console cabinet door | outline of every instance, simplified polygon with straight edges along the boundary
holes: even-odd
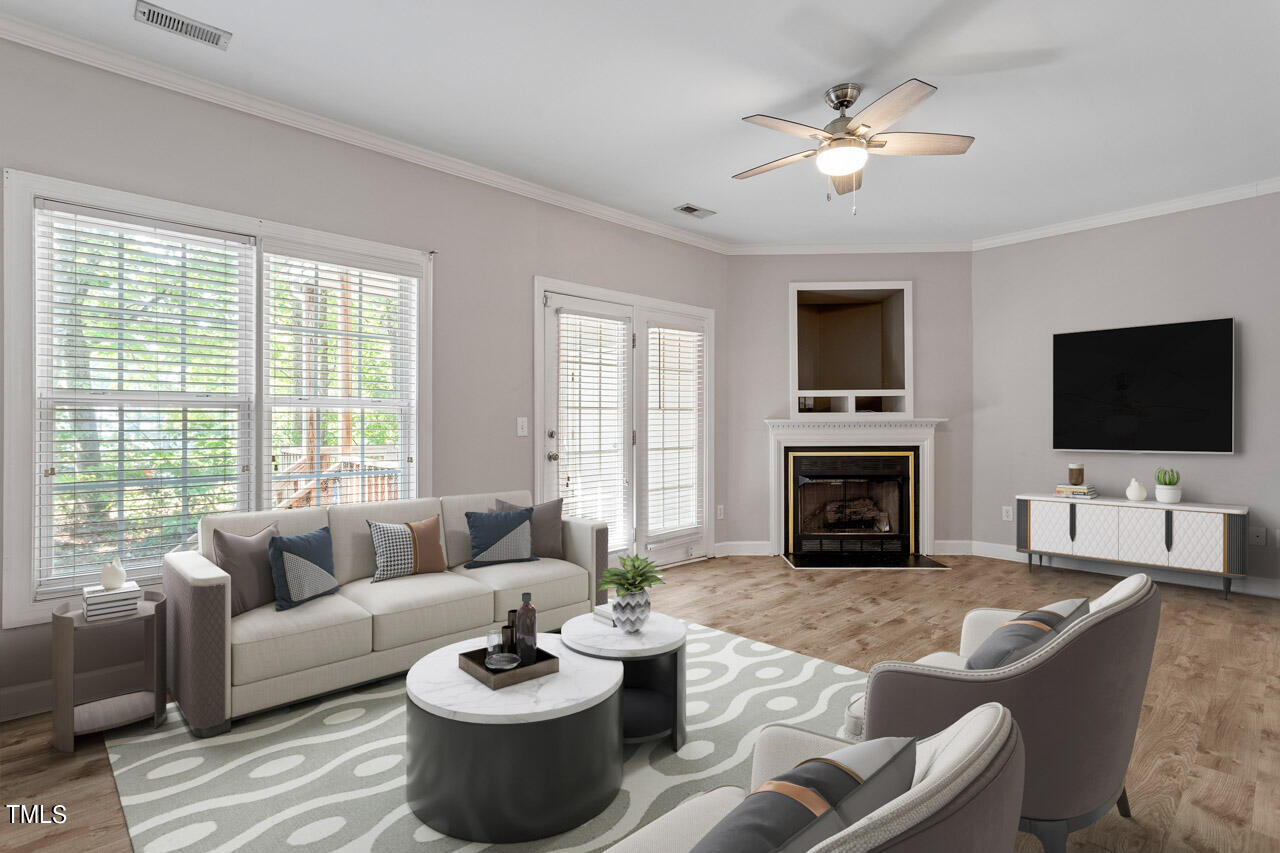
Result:
[[[1118,520],[1119,561],[1160,566],[1169,564],[1169,552],[1166,547],[1165,524],[1166,511],[1154,508],[1132,507],[1118,507]]]
[[[1075,556],[1098,559],[1116,559],[1118,551],[1117,536],[1117,527],[1118,507],[1106,505],[1097,505],[1085,503],[1076,503],[1076,528],[1073,552]]]
[[[1066,554],[1072,554],[1069,519],[1070,504],[1066,502],[1033,500],[1029,504],[1029,547],[1031,551]]]
[[[1173,567],[1220,573],[1224,571],[1225,527],[1225,516],[1220,513],[1181,510],[1173,510],[1172,546],[1169,555],[1169,565]]]

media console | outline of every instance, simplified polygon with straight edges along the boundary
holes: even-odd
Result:
[[[1199,504],[1174,504],[1106,498],[1082,499],[1046,494],[1017,494],[1017,549],[1027,554],[1029,568],[1034,555],[1057,555],[1129,565],[1220,576],[1225,597],[1229,595],[1233,578],[1246,575],[1247,530],[1248,508],[1243,506]]]

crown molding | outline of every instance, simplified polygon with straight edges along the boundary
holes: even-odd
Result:
[[[1204,193],[1182,197],[1084,218],[973,240],[972,251],[978,251],[1160,216],[1280,192],[1280,176],[1257,182],[1244,184]]]
[[[788,245],[737,243],[720,240],[612,207],[313,113],[187,74],[8,16],[0,13],[0,38],[129,78],[361,148],[663,238],[724,255],[871,254],[973,252],[1280,192],[1280,177],[1090,217],[977,239],[971,242]]]
[[[159,87],[422,166],[647,233],[725,255],[730,245],[718,240],[524,180],[508,174],[372,132],[318,114],[296,108],[106,48],[5,15],[0,15],[0,38]]]

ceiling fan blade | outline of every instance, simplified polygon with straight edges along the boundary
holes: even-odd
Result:
[[[817,150],[805,150],[764,164],[737,174],[731,177],[739,180],[747,178],[806,159],[816,154]]]
[[[878,133],[869,139],[867,145],[868,153],[903,156],[914,155],[952,155],[965,153],[975,139],[970,136],[935,133],[907,132]]]
[[[831,134],[822,129],[766,115],[757,114],[751,116],[743,117],[744,121],[804,139],[826,140],[831,138]]]
[[[851,174],[843,176],[832,176],[831,180],[837,194],[842,195],[861,188],[863,171],[861,169]]]
[[[912,78],[885,94],[853,117],[849,126],[856,127],[860,124],[868,125],[872,134],[886,129],[935,92],[937,88],[918,79]]]

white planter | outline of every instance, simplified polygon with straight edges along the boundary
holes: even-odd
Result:
[[[613,611],[614,621],[621,630],[627,633],[639,632],[649,617],[651,609],[650,598],[647,589],[642,591],[619,596],[613,600]]]
[[[1156,484],[1155,489],[1156,499],[1158,502],[1171,504],[1180,502],[1182,495],[1181,485],[1171,486]]]

